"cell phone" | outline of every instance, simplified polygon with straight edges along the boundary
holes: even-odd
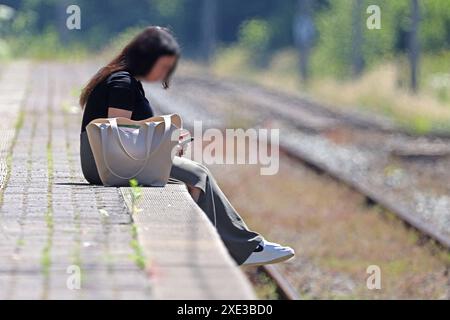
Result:
[[[192,136],[191,138],[181,142],[180,144],[179,142],[179,145],[184,147],[185,145],[193,141],[194,139]]]

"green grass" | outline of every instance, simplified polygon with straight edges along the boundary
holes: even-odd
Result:
[[[20,130],[23,126],[25,113],[23,110],[20,110],[14,126],[15,130],[10,147],[8,150],[6,157],[6,164],[7,170],[6,175],[4,181],[4,185],[7,185],[11,175],[12,163],[12,152],[15,146],[17,139],[18,134]],[[4,203],[3,202],[4,192],[5,188],[0,188],[0,204]]]
[[[81,288],[84,287],[84,283],[86,282],[86,277],[82,267],[82,257],[81,252],[82,246],[81,242],[82,242],[81,214],[72,198],[72,202],[74,206],[74,212],[73,221],[75,228],[74,241],[74,245],[70,256],[72,264],[79,267],[80,284]],[[63,107],[63,111],[64,127],[66,131],[66,141],[65,145],[69,166],[70,175],[72,182],[76,182],[75,175],[76,177],[74,166],[77,164],[75,164],[70,152],[71,146],[71,142],[68,135],[67,131],[70,130],[70,123],[71,119],[69,117],[72,113],[73,109],[65,99],[60,103]],[[80,292],[83,294],[83,291]]]
[[[276,300],[280,299],[280,298],[277,292],[277,287],[273,280],[269,277],[263,273],[259,273],[257,276],[257,281],[256,292],[257,296],[261,299]]]
[[[142,247],[140,245],[138,238],[138,233],[137,226],[132,222],[131,229],[132,240],[130,241],[130,245],[133,251],[131,258],[139,268],[144,270],[146,267],[146,260],[143,251]],[[131,201],[132,207],[131,209],[132,217],[139,212],[143,209],[138,208],[137,204],[138,200],[142,197],[142,187],[136,179],[130,179],[129,182],[131,189]]]
[[[87,58],[89,55],[89,50],[83,43],[77,42],[72,42],[68,44],[62,44],[58,37],[58,34],[54,28],[50,27],[41,34],[32,36],[22,35],[19,37],[9,37],[5,39],[4,44],[7,49],[5,50],[4,59],[10,59],[19,57],[37,60],[79,60]]]
[[[52,209],[52,194],[53,193],[49,192],[47,196],[47,210],[45,214],[45,219],[47,227],[47,239],[46,244],[42,250],[41,263],[42,271],[47,281],[49,276],[49,271],[51,264],[51,256],[52,240],[54,228],[53,214]],[[52,149],[51,140],[47,144],[47,164],[48,162],[49,189],[50,191],[53,182],[53,164]]]
[[[45,215],[45,219],[47,227],[47,238],[46,243],[42,251],[41,256],[41,266],[42,272],[44,276],[44,282],[43,299],[47,298],[49,288],[50,274],[50,270],[52,262],[51,257],[51,253],[53,242],[54,225],[53,216],[53,207],[52,209],[53,199],[52,190],[54,175],[54,166],[52,150],[52,143],[51,136],[50,134],[46,145],[47,170],[48,180],[47,206],[47,208]],[[52,132],[52,126],[53,114],[52,110],[50,106],[47,107],[48,115],[48,120],[47,125],[50,133]],[[37,120],[38,119],[34,118],[33,129],[33,135],[34,137],[34,132],[37,125]]]
[[[131,189],[131,193],[132,215],[136,214],[142,211],[142,209],[138,208],[137,204],[139,200],[142,196],[142,186],[138,183],[137,179],[130,179],[129,182]]]
[[[135,224],[132,224],[131,227],[132,240],[130,241],[130,245],[133,250],[133,255],[132,253],[131,258],[138,267],[143,270],[146,268],[146,260],[144,255],[143,250],[138,240],[138,233],[137,228]]]

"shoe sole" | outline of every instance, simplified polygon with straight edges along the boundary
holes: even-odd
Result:
[[[259,266],[269,264],[274,264],[282,262],[290,259],[295,256],[295,254],[292,254],[278,258],[265,262],[253,263],[247,264],[245,264],[241,265],[246,267],[249,266]]]

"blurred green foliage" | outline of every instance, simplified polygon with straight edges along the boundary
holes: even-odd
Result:
[[[4,19],[0,13],[0,56],[30,56],[42,58],[74,56],[82,57],[111,43],[125,44],[128,39],[146,25],[164,25],[173,29],[182,48],[184,56],[195,58],[202,57],[202,6],[205,0],[100,0],[96,1],[80,0],[3,0],[4,4],[16,9],[14,16]],[[269,57],[280,50],[294,46],[293,35],[293,21],[297,12],[298,0],[247,0],[215,0],[217,4],[215,39],[219,48],[237,48],[235,52],[243,53],[247,62],[262,68],[270,61]],[[320,77],[329,75],[340,78],[348,77],[351,73],[353,20],[352,11],[356,0],[312,0],[312,13],[318,35],[311,56],[312,76]],[[398,59],[399,66],[406,65],[402,60],[407,50],[407,41],[411,23],[410,16],[411,0],[362,0],[360,16],[363,34],[362,49],[363,59],[367,68],[384,61]],[[428,77],[427,70],[439,71],[448,73],[448,53],[450,46],[450,0],[428,0],[420,1],[422,18],[419,31],[422,52],[433,59],[424,58],[423,77]],[[67,16],[66,7],[73,3],[81,8],[82,30],[68,30],[65,25]],[[368,15],[366,8],[370,5],[378,5],[381,9],[381,30],[370,30],[365,26]],[[438,87],[437,91],[442,100],[448,99],[448,94]],[[427,81],[436,84],[439,80]],[[436,56],[439,61],[433,63]]]
[[[320,33],[319,42],[315,49],[315,53],[313,57],[314,70],[320,74],[329,74],[341,76],[348,76],[350,72],[349,66],[352,58],[351,51],[352,18],[351,14],[353,1],[330,1],[330,7],[318,13],[316,17],[317,27]],[[371,5],[378,5],[381,9],[381,29],[373,29],[363,28],[364,38],[362,45],[364,59],[368,67],[381,61],[393,58],[406,52],[407,46],[407,38],[410,26],[410,0],[398,0],[394,1],[382,0],[364,0],[364,9]],[[443,0],[420,1],[422,16],[419,34],[422,50],[426,53],[438,53],[450,49],[450,1]],[[360,12],[364,27],[368,15],[365,11]],[[324,61],[332,62],[324,65]]]
[[[314,93],[319,97],[324,94],[335,95],[331,100],[341,97],[344,102],[372,109],[397,119],[405,126],[417,132],[427,132],[431,128],[449,131],[448,116],[441,117],[441,106],[450,104],[450,0],[432,0],[420,1],[419,42],[420,46],[419,83],[423,95],[421,102],[398,97],[409,90],[411,68],[408,60],[409,40],[412,25],[410,0],[207,0],[4,0],[0,6],[0,60],[15,57],[29,57],[41,59],[54,59],[83,58],[101,53],[110,56],[114,55],[136,34],[149,25],[159,25],[172,28],[181,47],[183,56],[202,62],[205,57],[204,52],[209,52],[206,38],[215,40],[214,68],[228,72],[234,76],[261,79],[259,73],[267,71],[271,79],[279,85],[300,84],[295,89],[309,90],[299,77],[299,57],[302,57],[294,41],[294,21],[299,12],[299,2],[309,3],[316,31],[309,57],[309,67],[312,83],[332,79],[335,85]],[[357,81],[352,77],[355,59],[355,19],[359,20],[361,35],[360,48],[364,69]],[[66,26],[68,5],[78,5],[81,10],[81,30],[68,30]],[[379,6],[381,13],[381,29],[370,29],[366,27],[366,21],[370,15],[366,10],[370,4]],[[205,1],[215,1],[214,25],[211,29],[216,31],[213,37],[206,37],[202,28],[208,29]],[[407,112],[399,106],[415,104],[411,109],[422,107],[423,111]],[[341,86],[348,86],[349,82],[355,84],[366,83],[343,92]],[[395,70],[391,72],[390,66],[394,66]]]
[[[254,64],[254,66],[263,66],[267,61],[271,36],[271,31],[269,23],[265,20],[261,19],[251,19],[243,22],[239,28],[238,37],[238,46],[242,47],[244,50],[248,50],[251,54],[251,59],[249,62]]]

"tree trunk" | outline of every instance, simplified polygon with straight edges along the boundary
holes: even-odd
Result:
[[[68,30],[66,23],[68,16],[66,12],[68,6],[72,3],[68,0],[59,0],[55,8],[56,10],[56,20],[57,24],[56,25],[56,29],[58,33],[59,39],[63,45],[67,44],[68,43],[69,33],[70,30]]]
[[[217,30],[216,26],[217,14],[217,0],[203,0],[202,5],[202,22],[201,20],[202,45],[201,46],[202,50],[201,54],[207,64],[211,64],[211,60],[215,53],[216,47],[216,34]]]
[[[418,32],[420,20],[420,10],[418,0],[411,0],[411,18],[412,22],[411,29],[409,35],[409,58],[410,62],[411,74],[410,85],[413,92],[416,93],[418,89],[418,76],[419,68],[420,50],[418,36]]]
[[[362,10],[363,0],[353,0],[352,21],[352,54],[351,52],[352,60],[352,74],[354,78],[358,77],[363,73],[365,63],[362,51],[363,40],[362,17]]]
[[[305,83],[308,82],[309,76],[309,60],[311,47],[315,36],[315,31],[312,14],[312,5],[311,0],[298,0],[297,8],[298,12],[294,22],[294,33],[295,43],[298,49],[299,55],[299,71],[302,79]]]

